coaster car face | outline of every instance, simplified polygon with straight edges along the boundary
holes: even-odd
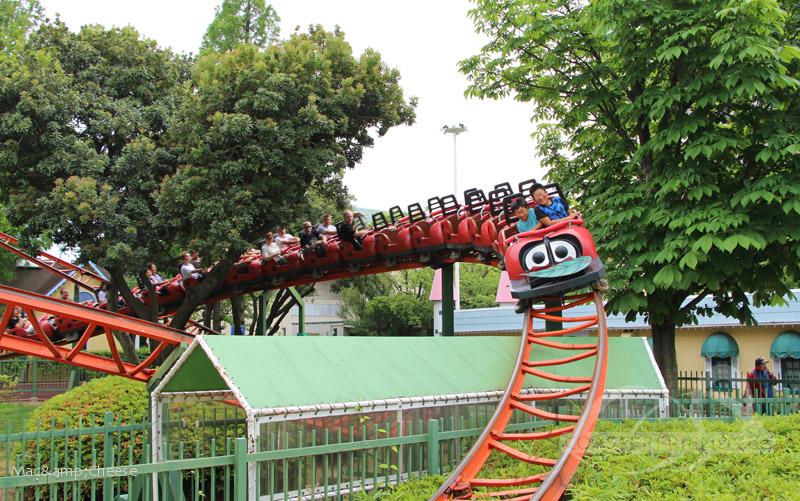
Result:
[[[581,224],[561,224],[557,226],[523,234],[509,245],[505,254],[505,261],[510,280],[512,297],[524,298],[558,294],[583,287],[601,277],[604,272],[604,267],[598,257],[591,234]]]
[[[511,279],[523,279],[530,273],[545,269],[585,256],[592,258],[597,258],[597,252],[591,235],[584,227],[575,225],[564,227],[547,233],[547,229],[536,232],[532,232],[530,236],[524,236],[509,246],[506,252],[505,257],[507,270]]]

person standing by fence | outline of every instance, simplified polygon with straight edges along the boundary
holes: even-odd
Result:
[[[761,357],[755,359],[755,369],[747,374],[747,391],[751,397],[757,399],[774,398],[773,387],[777,379],[767,368],[768,361]],[[771,406],[764,402],[760,404],[760,414],[772,414]],[[759,404],[754,401],[753,406],[754,412],[759,412]]]

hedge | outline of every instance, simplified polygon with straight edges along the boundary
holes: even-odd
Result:
[[[82,428],[102,425],[105,413],[113,412],[116,422],[131,423],[140,423],[146,420],[148,409],[148,396],[146,385],[140,382],[120,377],[104,377],[92,380],[63,394],[52,397],[31,413],[26,422],[26,431],[44,431],[52,429],[77,428],[79,423]],[[81,468],[91,468],[93,456],[102,465],[104,441],[104,435],[99,433],[94,435],[27,442],[23,464],[27,468],[35,468],[37,451],[41,461],[41,467],[53,468],[52,456],[61,467],[66,463],[74,467],[74,451],[80,450]],[[145,431],[114,433],[114,448],[121,458],[128,459],[131,448],[135,462],[142,456],[144,442],[147,435]],[[82,482],[80,496],[82,500],[91,497],[92,486],[91,482]],[[49,494],[48,487],[41,487],[40,493],[45,499]],[[95,483],[95,495],[100,494],[101,483]],[[68,455],[65,459],[65,445]],[[16,450],[15,456],[22,451]]]
[[[786,416],[760,417],[731,421],[675,419],[658,421],[630,421],[619,423],[602,421],[598,424],[586,454],[572,482],[567,498],[574,500],[667,500],[708,499],[723,500],[800,499],[800,414]],[[436,490],[443,477],[427,477],[383,490],[354,497],[357,501],[422,499]],[[538,467],[519,463],[498,452],[493,452],[485,469],[481,471],[481,478],[520,477],[536,473]],[[517,442],[509,444],[525,452],[539,456],[557,457],[563,446],[563,441],[550,440],[536,443]]]

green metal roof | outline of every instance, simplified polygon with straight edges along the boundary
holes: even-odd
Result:
[[[503,336],[397,338],[393,337],[286,337],[204,336],[203,340],[221,368],[252,409],[258,409],[414,397],[482,392],[504,389],[513,368],[519,341],[517,337]],[[616,338],[609,338],[609,362],[607,389],[661,390],[662,386],[643,338]],[[229,388],[201,346],[195,346],[178,369],[163,383],[162,392],[221,390]],[[547,369],[561,375],[589,375],[593,366],[593,358]],[[528,376],[525,387],[554,388],[571,386]],[[532,359],[559,358],[565,354],[537,346]],[[592,338],[580,337],[562,340],[586,343]]]
[[[771,345],[770,352],[771,357],[776,358],[789,358],[800,359],[800,334],[794,331],[785,331],[777,336]]]
[[[717,357],[723,358],[730,357],[737,357],[739,353],[738,343],[729,335],[723,332],[717,332],[708,336],[703,343],[701,349],[701,356],[710,358]]]

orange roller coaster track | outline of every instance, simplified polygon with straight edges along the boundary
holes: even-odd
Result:
[[[156,370],[151,366],[165,348],[191,342],[194,337],[184,332],[161,325],[100,309],[64,301],[0,285],[0,304],[7,306],[0,321],[0,349],[51,360],[71,365],[118,375],[146,382]],[[83,333],[73,347],[58,346],[51,341],[41,328],[37,312],[61,318],[72,319],[84,325]],[[137,365],[124,362],[119,355],[113,336],[113,331],[123,332],[157,340],[161,343],[146,359]],[[35,333],[29,338],[5,334],[14,306],[26,312]],[[111,359],[80,351],[88,339],[99,334],[104,335],[111,353]]]
[[[558,500],[568,485],[582,457],[601,409],[607,366],[607,331],[602,299],[598,291],[566,298],[564,305],[530,309],[526,315],[520,341],[520,347],[513,375],[495,413],[477,442],[459,466],[430,500],[434,501],[478,499],[545,500]],[[503,454],[522,462],[533,465],[538,470],[532,475],[515,478],[479,478],[479,473],[492,454]],[[546,430],[529,433],[507,433],[505,429],[515,411],[527,413],[552,424]],[[581,414],[559,414],[536,407],[537,402],[553,401],[577,394],[586,394]],[[593,357],[595,361],[593,373],[584,377],[562,376],[550,372],[545,368],[568,364]],[[526,375],[575,386],[553,392],[525,394],[521,393]],[[563,440],[568,437],[568,441],[559,458],[542,457],[522,451],[518,448],[536,449],[536,442]],[[552,340],[596,325],[598,332],[596,343],[570,344]],[[580,317],[562,317],[551,315],[593,301],[596,307],[595,315]],[[531,354],[539,346],[576,354],[548,360],[533,361]],[[573,326],[553,331],[535,332],[534,320],[556,320]]]
[[[466,190],[464,204],[460,206],[453,195],[429,199],[427,214],[418,203],[408,206],[408,216],[398,207],[373,215],[373,223],[358,246],[331,237],[319,253],[288,248],[281,263],[250,253],[241,258],[207,300],[211,302],[249,292],[426,266],[441,266],[459,261],[505,267],[509,274],[512,296],[535,305],[544,301],[547,306],[528,305],[517,360],[499,407],[473,448],[431,500],[478,499],[559,499],[574,475],[598,417],[604,391],[607,360],[607,331],[601,294],[593,289],[604,272],[591,236],[581,220],[568,218],[550,227],[518,234],[511,205],[520,199],[536,204],[524,194],[536,180],[519,183],[519,193],[513,193],[509,183],[501,183],[485,196],[482,190]],[[0,318],[0,356],[28,355],[148,382],[155,373],[154,362],[167,348],[191,342],[195,335],[212,333],[204,326],[190,322],[186,332],[131,317],[131,308],[121,302],[120,313],[105,311],[105,304],[76,304],[0,285],[0,306],[6,306]],[[144,305],[156,300],[161,316],[171,315],[197,280],[175,277],[155,286],[155,295],[142,288],[132,291]],[[79,277],[103,278],[45,253],[34,256],[16,248],[17,240],[0,232],[0,247],[82,286]],[[115,342],[115,332],[132,334],[159,341],[157,348],[143,361],[135,365],[122,360]],[[498,453],[531,466],[530,475],[516,478],[485,478],[478,476],[491,456]],[[527,433],[511,433],[504,431],[515,412],[528,414],[547,424],[543,430]],[[548,392],[530,393],[521,391],[528,374],[566,387]],[[547,404],[569,397],[583,400],[580,413],[569,414],[546,410]],[[573,364],[594,358],[594,372],[580,376],[562,376],[555,367]],[[89,338],[103,336],[112,355],[105,357],[82,351]],[[559,339],[575,332],[597,328],[596,343],[572,344]],[[558,458],[537,453],[537,445],[554,440],[567,441]],[[574,307],[594,302],[596,314],[583,316],[559,316]],[[568,325],[557,331],[536,331],[535,321],[557,321]],[[532,356],[543,347],[564,354],[545,360]],[[26,328],[19,327],[20,319],[12,316],[15,308],[22,310],[30,323]],[[557,185],[545,186],[553,196],[560,195]]]

